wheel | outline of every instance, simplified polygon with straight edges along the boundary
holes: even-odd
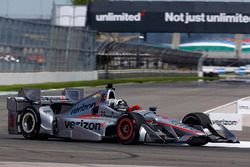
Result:
[[[22,114],[20,117],[20,126],[21,132],[24,137],[28,139],[37,139],[39,138],[40,124],[41,121],[39,116],[36,112],[31,109],[26,109]]]
[[[212,123],[210,119],[206,114],[197,112],[198,113],[192,113],[188,114],[183,118],[182,123],[192,126],[195,125],[199,125],[203,127],[204,128],[208,128]]]
[[[146,123],[145,119],[140,114],[136,113],[125,113],[118,119],[116,129],[116,133],[118,138],[122,144],[138,144],[139,142],[139,133],[141,125]]]
[[[211,121],[209,117],[206,114],[197,112],[198,113],[192,113],[188,114],[183,118],[182,123],[183,123],[195,128],[195,125],[198,125],[203,127],[204,128],[208,128],[209,130],[209,125],[211,125]],[[209,140],[206,136],[193,136],[187,143],[191,146],[201,146],[206,144],[210,141]]]

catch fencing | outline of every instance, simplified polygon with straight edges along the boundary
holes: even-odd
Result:
[[[198,62],[202,54],[198,52],[190,52],[177,50],[153,45],[145,44],[137,44],[122,42],[117,42],[114,41],[110,42],[104,42],[100,44],[97,48],[97,68],[100,70],[105,70],[109,69],[113,70],[130,69],[182,69],[196,70]]]
[[[95,70],[96,66],[95,45],[95,31],[86,30],[82,28],[66,27],[53,26],[53,25],[42,23],[28,21],[18,20],[0,17],[0,72],[44,72],[67,71],[78,71]]]

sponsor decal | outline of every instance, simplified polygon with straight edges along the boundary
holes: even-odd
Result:
[[[103,21],[108,22],[140,22],[142,17],[145,15],[145,11],[141,11],[143,12],[139,12],[136,14],[130,14],[125,12],[118,14],[112,13],[114,12],[109,12],[105,14],[97,14],[96,17],[96,21],[101,22],[105,22]]]
[[[229,113],[231,114],[225,113],[210,113],[209,116],[212,122],[212,126],[217,130],[218,130],[222,129],[218,126],[218,124],[222,124],[223,125],[230,130],[236,130],[241,131],[242,129],[242,116],[241,114],[237,114]]]
[[[237,112],[240,114],[250,114],[250,101],[238,101],[237,106]]]
[[[237,125],[237,122],[238,124],[240,120],[235,121],[231,120],[221,119],[223,120],[212,120],[212,124],[221,124],[226,126],[227,125]]]
[[[250,16],[241,14],[240,13],[230,14],[223,13],[213,14],[204,14],[206,13],[193,14],[187,13],[189,12],[183,13],[165,12],[165,22],[179,22],[187,24],[192,23],[205,23],[203,22],[212,23],[250,23]]]
[[[41,96],[41,101],[61,101],[66,100],[68,99],[64,96]]]
[[[75,107],[77,108],[72,109],[71,114],[72,115],[73,115],[77,114],[86,110],[92,109],[95,105],[97,103],[93,102],[95,103],[91,103],[87,104],[83,103],[82,105]]]
[[[65,127],[67,128],[74,129],[75,126],[79,126],[85,128],[85,129],[94,130],[98,130],[99,132],[101,125],[101,123],[85,122],[83,121],[85,120],[81,120],[79,121],[65,121]]]

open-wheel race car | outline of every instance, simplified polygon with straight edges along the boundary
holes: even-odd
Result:
[[[19,90],[17,97],[8,97],[7,101],[8,117],[8,126],[9,134],[21,134],[28,139],[46,138],[51,137],[78,140],[97,141],[101,141],[106,138],[118,139],[121,143],[126,144],[151,143],[185,143],[194,146],[202,146],[209,142],[222,142],[239,143],[234,134],[221,124],[218,124],[222,131],[218,132],[211,126],[211,121],[207,115],[203,113],[192,113],[188,114],[180,121],[164,116],[156,114],[156,107],[151,107],[147,110],[143,110],[139,105],[130,106],[122,99],[117,99],[115,91],[111,83],[107,85],[106,89],[98,91],[88,96],[84,97],[84,90],[75,88],[66,88],[60,96],[41,96],[41,89],[30,89],[24,88]]]

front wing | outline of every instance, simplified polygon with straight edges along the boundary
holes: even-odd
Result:
[[[203,133],[187,133],[181,136],[178,136],[175,129],[171,126],[164,126],[165,132],[164,134],[161,130],[151,126],[148,124],[142,124],[141,128],[140,129],[140,139],[139,137],[140,142],[145,143],[186,143],[190,145],[196,146],[200,146],[205,144],[209,142],[219,143],[223,142],[234,143],[239,143],[235,135],[224,126],[220,124],[217,124],[221,127],[222,133],[222,135],[211,126],[209,129],[204,129],[203,131],[202,127],[198,128]]]

